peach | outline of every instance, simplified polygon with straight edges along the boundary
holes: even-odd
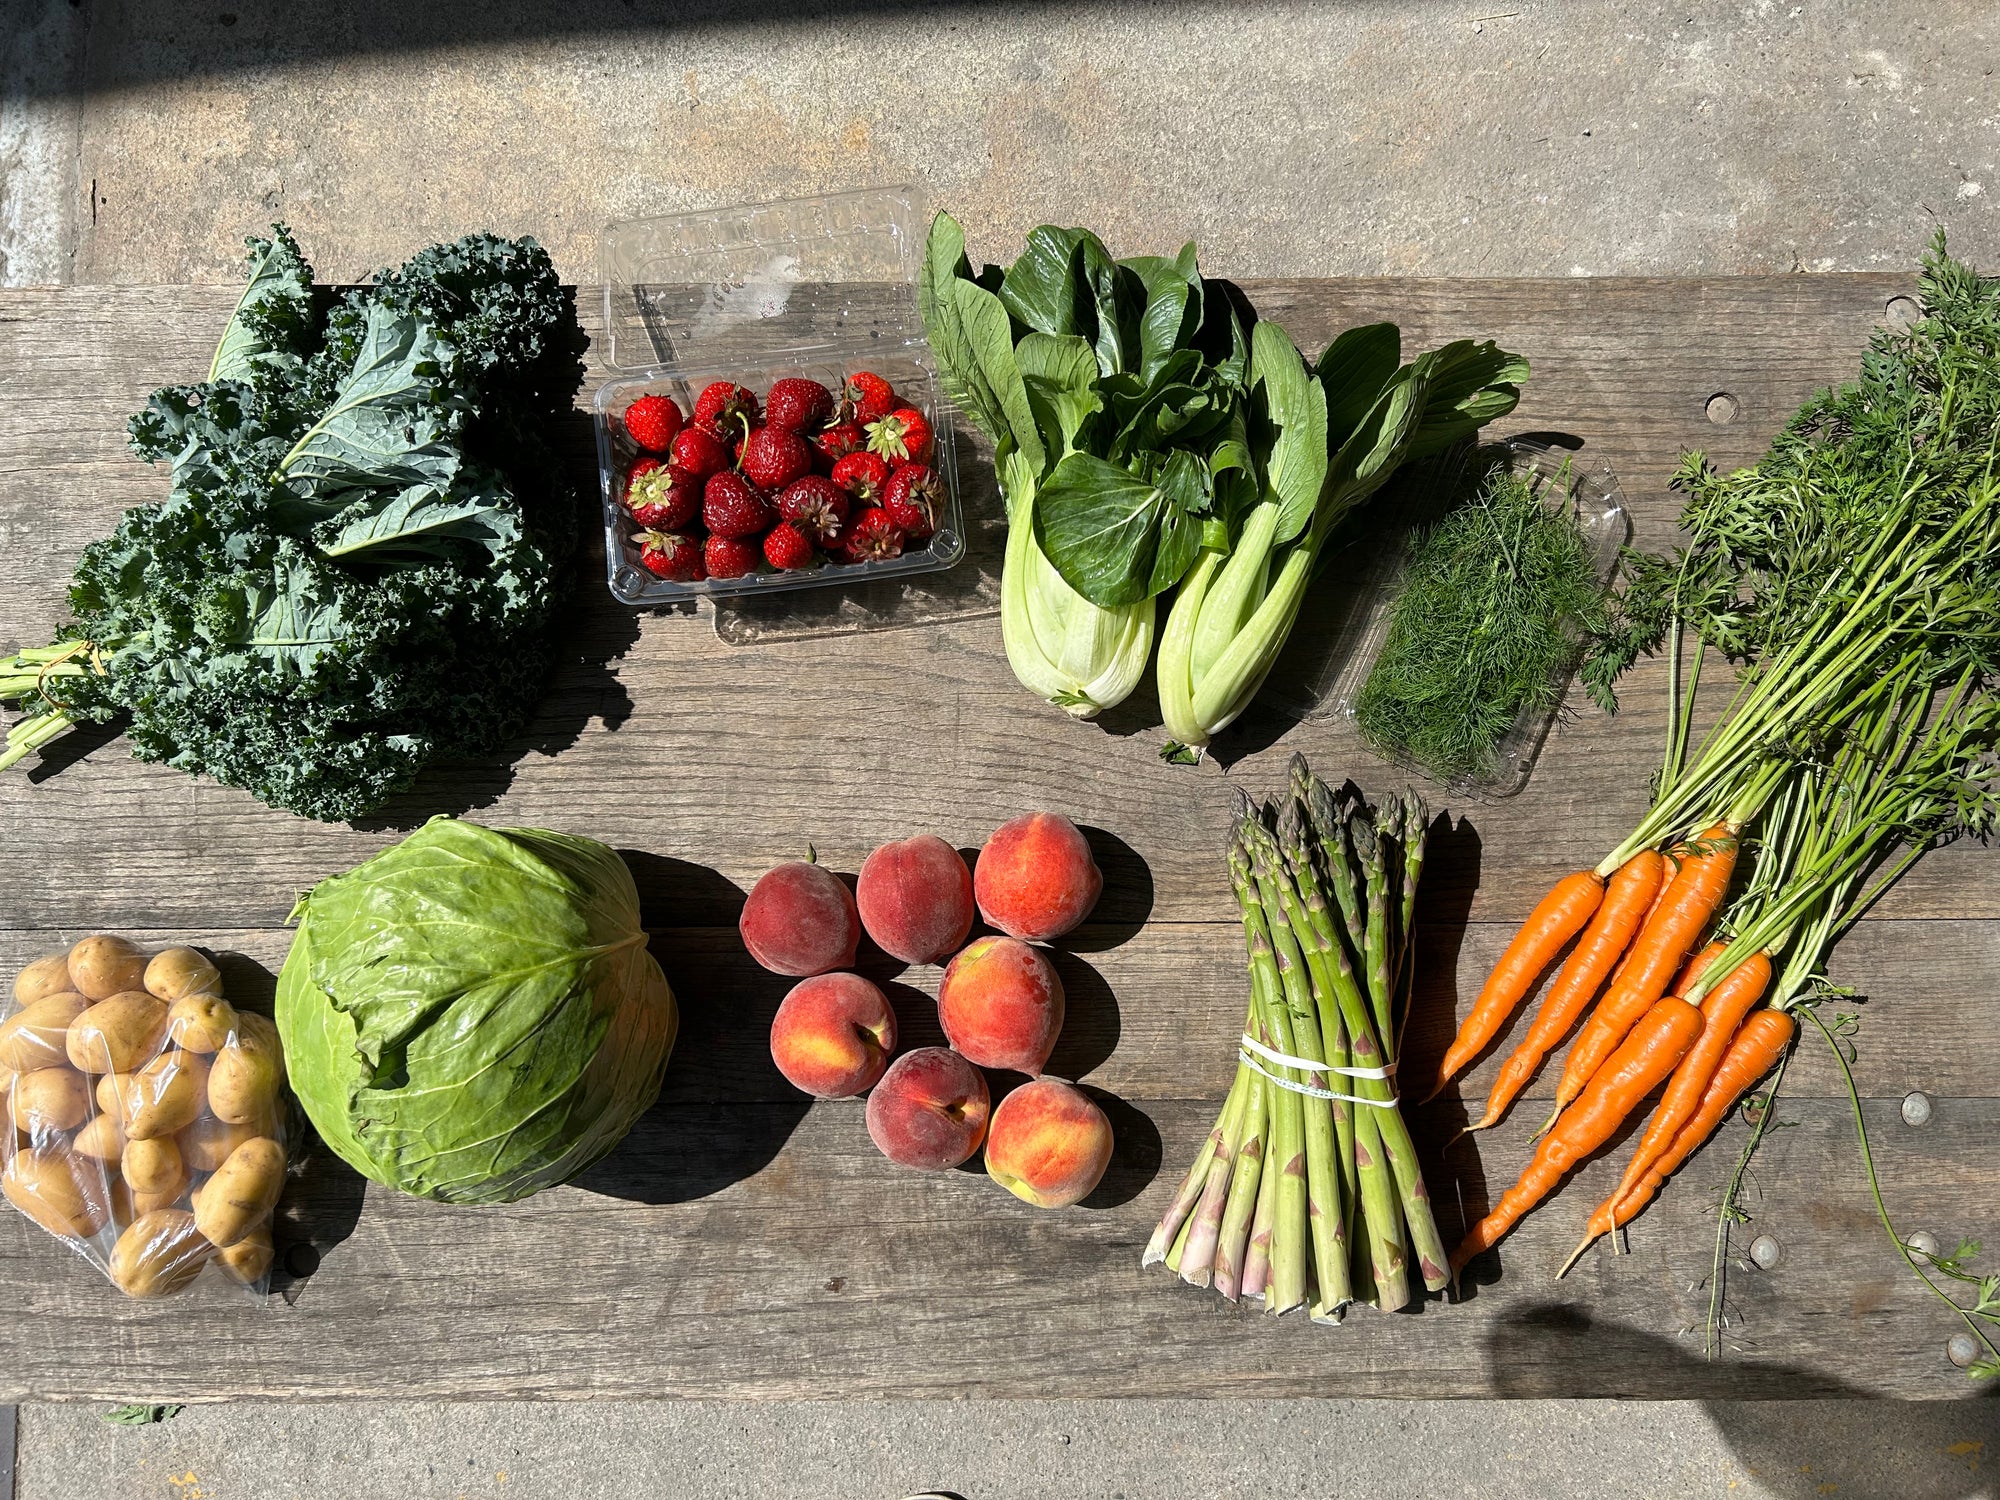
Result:
[[[970,1159],[985,1138],[991,1101],[983,1075],[961,1056],[945,1047],[916,1048],[896,1060],[870,1094],[866,1108],[866,1123],[871,1138],[886,1157],[904,1166],[943,1171]]]
[[[1065,1018],[1065,994],[1060,978],[1044,954],[1017,939],[1003,936],[979,938],[957,955],[945,971],[938,998],[939,1018],[950,1045],[975,1065],[1039,1075],[1053,1049]]]
[[[886,953],[908,964],[937,962],[961,946],[970,930],[974,915],[973,882],[962,858],[952,846],[935,835],[923,834],[874,849],[863,864],[856,884],[860,919],[869,935]]]
[[[895,1016],[879,987],[852,973],[830,973],[807,978],[792,989],[778,1008],[771,1030],[771,1056],[782,1074],[798,1089],[821,1098],[849,1097],[866,1091],[880,1079],[896,1046]]]
[[[1039,1207],[1065,1207],[1079,1202],[1094,1190],[1106,1172],[1114,1148],[1111,1124],[1101,1108],[1078,1088],[1058,1079],[1037,1079],[1010,1092],[992,1114],[985,1158],[989,1176],[1020,1198]]]
[[[1087,918],[1101,894],[1104,880],[1082,833],[1070,819],[1058,814],[1035,812],[1012,819],[994,832],[978,855],[973,881],[979,912],[990,925],[1014,937],[1030,941],[1046,941],[1072,931]]]
[[[830,871],[814,863],[791,861],[774,867],[758,880],[745,902],[738,928],[746,949],[761,966],[779,974],[796,977],[812,976],[853,965],[861,930],[855,899],[843,882]]]

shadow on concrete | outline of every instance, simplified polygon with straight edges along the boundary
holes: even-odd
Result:
[[[221,76],[253,69],[372,55],[504,46],[548,39],[593,39],[736,26],[765,28],[843,15],[903,17],[928,30],[953,14],[993,8],[998,0],[766,0],[755,6],[724,0],[443,0],[416,6],[397,0],[362,0],[340,5],[258,5],[229,0],[192,8],[175,0],[113,0],[91,6],[93,39],[84,78],[64,78],[58,69],[36,70],[23,80],[30,97],[104,93],[178,79]],[[1013,12],[1058,9],[1050,0],[1010,0]]]
[[[1790,1402],[1808,1398],[1866,1398],[1869,1393],[1808,1367],[1731,1355],[1713,1362],[1703,1359],[1699,1344],[1664,1338],[1597,1318],[1572,1304],[1550,1302],[1526,1306],[1500,1319],[1485,1335],[1485,1359],[1493,1395],[1505,1398],[1572,1397],[1588,1378],[1602,1397],[1655,1397],[1706,1388],[1730,1394],[1701,1401],[1704,1411],[1763,1493],[1780,1500],[1815,1500],[1824,1495],[1896,1496],[1896,1500],[1979,1500],[1993,1494],[1984,1463],[2000,1442],[2000,1403],[1993,1388],[1967,1385],[1967,1399],[1923,1402],[1857,1401],[1851,1421],[1804,1420]]]

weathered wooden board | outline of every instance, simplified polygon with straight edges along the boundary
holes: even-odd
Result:
[[[1226,1087],[1243,994],[1237,935],[1218,853],[1234,782],[1272,789],[1292,748],[1374,790],[1398,780],[1339,727],[1256,713],[1221,746],[1230,774],[1163,766],[1145,693],[1101,727],[1075,724],[1031,701],[1011,680],[992,619],[738,649],[717,641],[706,618],[623,612],[592,575],[579,579],[572,655],[534,728],[503,762],[440,773],[364,829],[310,825],[233,792],[131,761],[117,738],[87,740],[58,770],[0,779],[0,970],[97,927],[217,947],[242,994],[266,990],[289,942],[280,925],[298,889],[367,855],[436,810],[584,831],[628,850],[687,1023],[661,1106],[585,1181],[503,1210],[453,1210],[396,1197],[317,1159],[284,1209],[293,1268],[268,1309],[209,1296],[192,1339],[186,1309],[132,1306],[15,1215],[0,1226],[0,1396],[511,1395],[1648,1395],[1962,1394],[1964,1381],[1940,1356],[1952,1323],[1895,1259],[1871,1213],[1836,1072],[1808,1048],[1758,1173],[1757,1224],[1786,1247],[1776,1272],[1738,1272],[1729,1283],[1732,1349],[1712,1364],[1681,1330],[1704,1319],[1714,1202],[1744,1128],[1732,1123],[1634,1231],[1631,1257],[1595,1256],[1559,1285],[1548,1275],[1618,1162],[1602,1162],[1504,1247],[1498,1280],[1411,1317],[1358,1314],[1339,1330],[1261,1322],[1136,1266],[1138,1250]],[[889,1169],[867,1143],[858,1104],[808,1106],[773,1073],[763,1040],[783,985],[744,960],[730,926],[749,882],[808,841],[842,871],[883,838],[927,826],[965,845],[1032,805],[1060,807],[1090,826],[1109,881],[1100,912],[1061,960],[1073,1015],[1054,1066],[1104,1092],[1122,1140],[1108,1185],[1081,1210],[1038,1215],[968,1172],[926,1178]],[[1412,348],[1465,332],[1495,336],[1535,362],[1527,399],[1502,430],[1566,432],[1620,475],[1641,543],[1665,543],[1677,508],[1664,483],[1684,447],[1747,462],[1810,389],[1847,373],[1901,277],[1795,277],[1738,281],[1273,282],[1246,289],[1310,348],[1349,322],[1393,317]],[[201,374],[233,288],[101,288],[0,293],[0,645],[47,635],[76,549],[164,484],[123,450],[123,420],[153,386]],[[1837,977],[1868,994],[1858,1064],[1891,1208],[1902,1227],[1989,1237],[2000,1174],[1992,1160],[2000,900],[1981,850],[1937,854],[1842,947]],[[1516,920],[1560,872],[1595,861],[1639,816],[1660,740],[1660,674],[1642,665],[1614,722],[1581,704],[1518,799],[1456,809],[1427,877],[1424,990],[1409,1044],[1413,1069],[1435,1054]],[[1448,1234],[1518,1170],[1538,1110],[1441,1153],[1463,1112],[1452,1096],[1416,1116]],[[877,963],[913,1040],[933,1039],[935,975]],[[1895,1103],[1912,1087],[1936,1096],[1931,1125],[1903,1127]],[[1720,391],[1738,405],[1726,426],[1705,415]],[[967,499],[991,510],[974,462]],[[1494,1058],[1464,1081],[1482,1097]]]

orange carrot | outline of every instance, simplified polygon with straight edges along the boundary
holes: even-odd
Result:
[[[1597,1238],[1631,1221],[1647,1206],[1667,1179],[1711,1136],[1745,1092],[1769,1071],[1795,1035],[1796,1025],[1788,1012],[1766,1009],[1751,1016],[1741,1026],[1702,1093],[1698,1107],[1676,1130],[1668,1147],[1651,1161],[1636,1182],[1622,1185],[1592,1213],[1586,1236],[1562,1268],[1565,1273]]]
[[[1441,1063],[1436,1083],[1426,1098],[1434,1097],[1457,1071],[1484,1049],[1520,1004],[1560,948],[1585,927],[1599,909],[1606,890],[1604,879],[1591,870],[1568,874],[1545,896],[1515,935],[1485,983]]]
[[[1726,941],[1716,940],[1709,943],[1686,962],[1667,993],[1686,998],[1690,990],[1728,946]]]
[[[1733,872],[1738,846],[1733,827],[1720,823],[1701,836],[1701,847],[1687,858],[1655,912],[1634,943],[1624,974],[1607,992],[1569,1052],[1557,1092],[1558,1110],[1576,1098],[1635,1022],[1658,1000],[1720,903]]]
[[[1639,1102],[1670,1073],[1694,1043],[1702,1027],[1701,1012],[1684,1000],[1671,996],[1658,1001],[1629,1032],[1602,1069],[1593,1076],[1582,1096],[1542,1139],[1529,1166],[1492,1211],[1473,1228],[1450,1258],[1454,1275],[1468,1261],[1496,1243],[1529,1211],[1558,1186],[1563,1177],[1586,1157],[1604,1145]]]
[[[1636,935],[1665,885],[1666,860],[1655,850],[1646,850],[1633,857],[1611,877],[1603,901],[1549,991],[1527,1035],[1507,1059],[1490,1092],[1483,1118],[1467,1129],[1485,1129],[1498,1121],[1538,1069],[1544,1057],[1566,1034],[1592,1000],[1608,972]]]
[[[1700,1037],[1679,1064],[1614,1197],[1621,1197],[1635,1186],[1648,1168],[1668,1150],[1682,1125],[1696,1112],[1709,1084],[1743,1022],[1767,990],[1773,973],[1769,956],[1758,951],[1728,972],[1701,1001],[1703,1029]]]

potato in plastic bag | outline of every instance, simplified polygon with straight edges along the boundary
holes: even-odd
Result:
[[[120,936],[94,935],[22,969],[0,1014],[0,1192],[26,1219],[60,1239],[134,1299],[182,1293],[209,1269],[223,1282],[265,1291],[273,1258],[272,1220],[288,1171],[284,1060],[276,1028],[268,1017],[231,1006],[213,960],[195,949],[177,946],[149,956]]]

